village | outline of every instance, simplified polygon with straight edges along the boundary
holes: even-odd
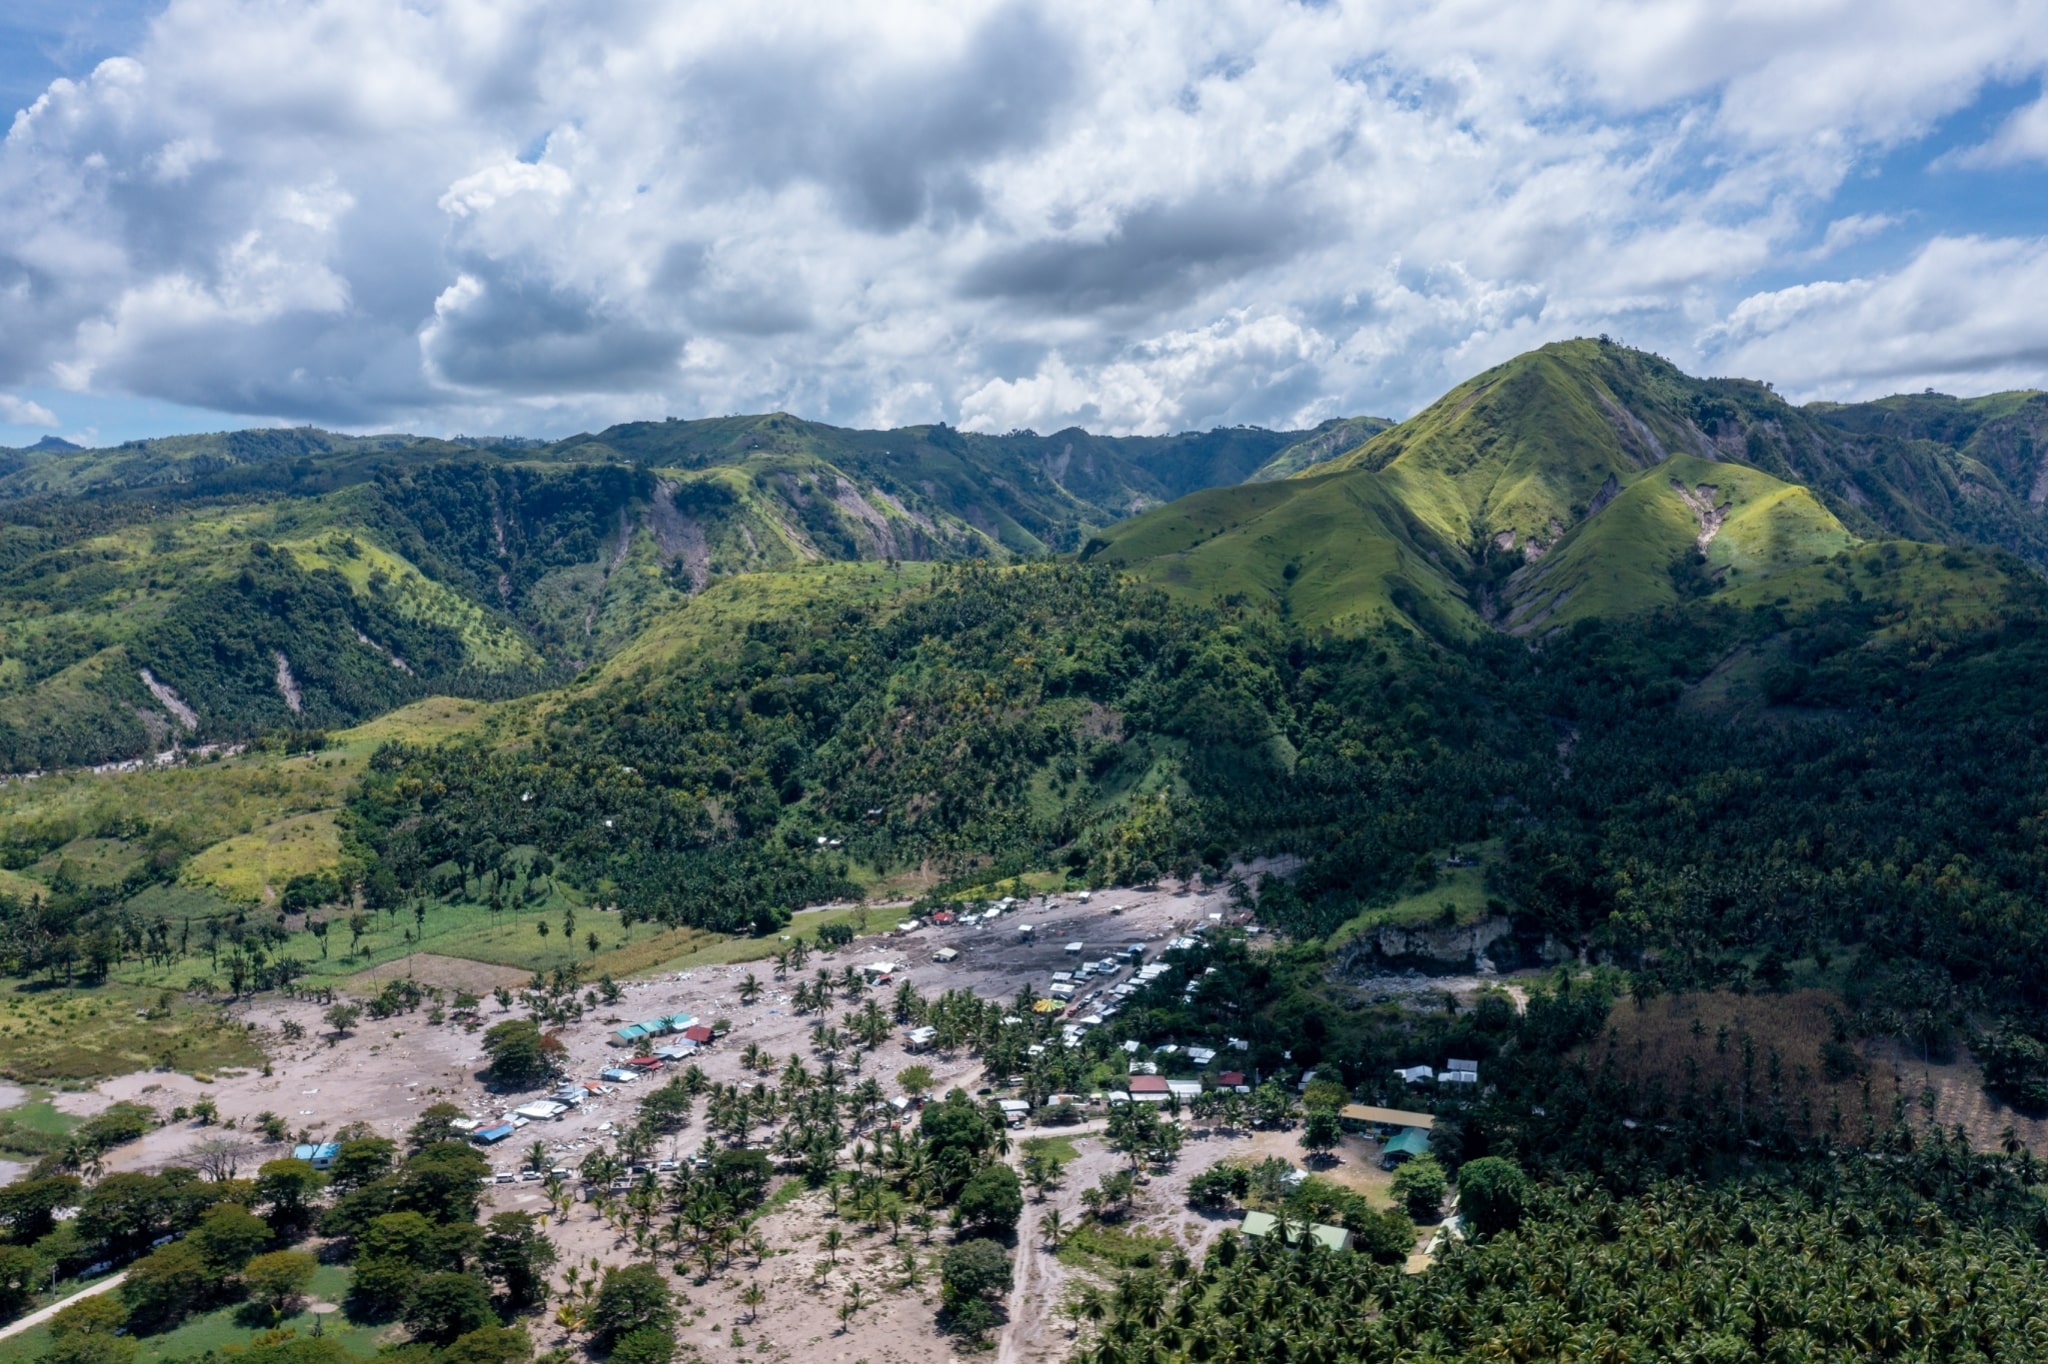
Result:
[[[613,1264],[643,1249],[618,1209],[637,1183],[686,1175],[725,1143],[694,1121],[651,1141],[640,1122],[642,1098],[688,1075],[710,1088],[758,1086],[780,1066],[815,1064],[832,1011],[797,1010],[803,979],[765,959],[619,982],[617,999],[554,1031],[556,1079],[523,1092],[489,1084],[481,1032],[404,1013],[334,1035],[316,1002],[265,998],[243,1007],[273,1056],[264,1073],[209,1078],[154,1071],[108,1081],[81,1102],[141,1101],[168,1115],[210,1103],[210,1122],[173,1121],[108,1154],[109,1170],[155,1170],[238,1149],[247,1168],[285,1153],[324,1167],[344,1131],[403,1139],[430,1109],[489,1162],[484,1211],[534,1214],[568,1265]],[[1268,1210],[1193,1206],[1191,1184],[1219,1165],[1279,1173],[1281,1194],[1311,1177],[1391,1209],[1397,1167],[1428,1152],[1433,1119],[1426,1110],[1345,1104],[1335,1139],[1311,1152],[1291,1121],[1256,1122],[1261,1097],[1298,1102],[1312,1075],[1261,1076],[1247,1069],[1245,1039],[1223,1037],[1114,1048],[1113,1080],[1097,1085],[1034,1094],[1024,1075],[994,1074],[973,1050],[927,1024],[895,1026],[831,1056],[851,1085],[872,1084],[883,1105],[847,1148],[852,1163],[920,1122],[919,1108],[956,1089],[1003,1115],[1009,1164],[1027,1173],[1050,1162],[1057,1173],[1035,1185],[1015,1224],[1014,1281],[992,1343],[1003,1361],[1063,1358],[1079,1320],[1059,1315],[1132,1264],[1202,1254],[1221,1234],[1306,1236],[1348,1252],[1352,1233],[1331,1222],[1292,1223]],[[912,919],[906,910],[874,909],[866,933],[809,962],[882,1004],[905,987],[929,999],[952,990],[1043,1016],[1030,1052],[1075,1048],[1209,935],[1228,929],[1258,937],[1260,925],[1222,892],[1182,887],[1019,898]],[[835,1186],[785,1180],[750,1224],[761,1256],[676,1281],[691,1327],[682,1338],[708,1356],[754,1357],[937,1361],[957,1357],[960,1342],[940,1328],[933,1233],[841,1214]],[[1112,1149],[1118,1109],[1147,1107],[1176,1132],[1160,1160]],[[1477,1064],[1451,1059],[1402,1074],[1416,1091],[1477,1083]],[[547,1317],[527,1323],[539,1350],[576,1344],[574,1328]],[[1414,1229],[1413,1268],[1456,1226],[1455,1217]],[[289,1151],[254,1137],[268,1118],[283,1118]],[[1102,1215],[1101,1188],[1121,1189],[1115,1215]],[[520,1013],[483,1005],[483,1028]]]

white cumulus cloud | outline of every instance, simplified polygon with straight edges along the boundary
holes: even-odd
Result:
[[[1236,0],[1193,6],[1112,6],[1080,0],[920,0],[824,7],[790,0],[634,6],[504,0],[170,0],[132,51],[45,90],[0,141],[0,385],[128,394],[252,416],[438,431],[562,431],[633,417],[785,408],[826,420],[1155,431],[1237,421],[1283,426],[1349,411],[1403,415],[1479,365],[1557,336],[1612,331],[1690,362],[1837,393],[1940,370],[1965,387],[2032,374],[2048,322],[2025,316],[2036,242],[1917,227],[1909,206],[1844,205],[1844,189],[1985,96],[2048,72],[2038,0],[1664,0],[1444,0],[1428,6]],[[1957,161],[1956,176],[2014,175],[2048,157],[2037,103]],[[1821,272],[1853,246],[1858,269],[1892,249],[1888,273],[1830,281]],[[1942,312],[1941,286],[1986,310]]]

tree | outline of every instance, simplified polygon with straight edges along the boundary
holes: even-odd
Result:
[[[130,1265],[119,1293],[131,1316],[143,1327],[153,1329],[174,1324],[188,1313],[206,1305],[216,1279],[213,1271],[195,1246],[184,1240],[161,1247]]]
[[[751,1006],[757,1002],[762,992],[763,987],[755,975],[749,971],[744,977],[738,989],[739,1001],[744,1005]]]
[[[32,1243],[54,1230],[56,1209],[78,1206],[83,1185],[75,1175],[61,1174],[20,1180],[0,1187],[0,1227],[4,1227],[10,1238],[20,1243]]]
[[[963,1187],[955,1205],[957,1224],[970,1231],[982,1234],[1013,1232],[1022,1213],[1023,1201],[1018,1173],[1005,1164],[991,1164],[978,1171]]]
[[[492,1082],[514,1089],[533,1088],[553,1076],[556,1065],[545,1047],[539,1027],[530,1020],[514,1019],[495,1024],[483,1036],[483,1047],[490,1060],[487,1073]]]
[[[1341,1138],[1341,1128],[1337,1112],[1327,1108],[1317,1107],[1306,1110],[1301,1137],[1301,1146],[1320,1157],[1324,1157],[1339,1145]]]
[[[463,1110],[452,1103],[441,1101],[428,1106],[420,1115],[408,1132],[408,1150],[415,1154],[433,1145],[450,1141],[454,1133],[449,1123],[464,1116]]]
[[[519,1364],[532,1357],[533,1345],[525,1330],[519,1327],[506,1327],[493,1324],[477,1328],[459,1337],[439,1353],[437,1364]]]
[[[280,1159],[264,1163],[259,1169],[256,1184],[257,1197],[269,1208],[269,1222],[279,1239],[289,1239],[312,1221],[313,1201],[324,1181],[323,1176],[306,1161],[295,1159]]]
[[[36,1291],[46,1277],[42,1260],[34,1251],[22,1246],[0,1245],[0,1318],[11,1318],[20,1315],[32,1303]]]
[[[942,1295],[954,1329],[965,1334],[979,1334],[993,1325],[995,1319],[988,1300],[1009,1292],[1014,1282],[1010,1257],[1001,1245],[986,1238],[965,1240],[948,1249],[941,1261]]]
[[[1043,1243],[1048,1249],[1057,1250],[1063,1239],[1066,1228],[1062,1217],[1057,1207],[1048,1210],[1041,1220],[1040,1229],[1040,1236]]]
[[[188,1243],[197,1250],[211,1273],[217,1276],[234,1276],[272,1238],[269,1227],[245,1208],[233,1203],[221,1203],[209,1209],[188,1237]]]
[[[415,1339],[438,1345],[448,1345],[460,1337],[485,1326],[495,1324],[495,1315],[487,1288],[474,1275],[458,1272],[445,1272],[429,1275],[420,1280],[404,1310],[403,1322]]]
[[[548,1274],[558,1258],[555,1248],[530,1214],[506,1211],[492,1216],[479,1250],[479,1264],[483,1271],[504,1286],[507,1307],[516,1313],[537,1304],[544,1298]]]
[[[360,1005],[343,1001],[331,1006],[321,1015],[331,1028],[330,1045],[349,1034],[360,1020],[363,1011]]]
[[[117,1253],[139,1250],[167,1229],[171,1208],[170,1191],[158,1176],[122,1172],[104,1177],[83,1196],[76,1222],[78,1233],[89,1241],[104,1242]]]
[[[934,1084],[934,1077],[930,1068],[922,1064],[914,1064],[898,1072],[897,1080],[906,1095],[916,1098],[928,1093]]]
[[[251,1298],[267,1307],[275,1318],[282,1317],[310,1285],[317,1265],[312,1255],[296,1251],[276,1251],[254,1257],[243,1268],[242,1277]]]
[[[53,1339],[62,1340],[79,1335],[112,1334],[126,1325],[129,1313],[113,1294],[102,1293],[72,1301],[59,1310],[51,1320],[49,1330]]]
[[[757,1318],[759,1308],[766,1299],[765,1292],[757,1281],[750,1280],[739,1296],[740,1303],[748,1309],[748,1323],[753,1324]]]
[[[350,1192],[389,1174],[395,1158],[396,1146],[391,1140],[379,1137],[359,1137],[340,1142],[327,1173],[328,1184],[339,1193]]]
[[[69,1304],[52,1318],[50,1329],[53,1344],[42,1358],[55,1364],[130,1364],[137,1352],[136,1341],[115,1333],[124,1326],[127,1313],[107,1294],[99,1294]]]
[[[434,1222],[447,1224],[474,1222],[480,1197],[480,1186],[491,1170],[488,1164],[472,1147],[452,1142],[441,1142],[425,1148],[410,1158],[395,1177],[393,1207],[419,1212]]]
[[[607,1349],[629,1333],[649,1328],[667,1332],[673,1329],[675,1314],[669,1289],[660,1271],[652,1263],[638,1262],[626,1266],[606,1268],[586,1323],[600,1349]]]
[[[1443,1169],[1432,1156],[1414,1156],[1395,1173],[1390,1192],[1416,1222],[1434,1220],[1439,1214],[1447,1189],[1447,1181]]]
[[[1459,1211],[1464,1221],[1477,1236],[1486,1237],[1518,1226],[1531,1198],[1531,1182],[1518,1164],[1504,1157],[1488,1156],[1469,1162],[1461,1168],[1457,1181]]]

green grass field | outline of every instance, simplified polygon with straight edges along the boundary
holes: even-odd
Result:
[[[229,1067],[261,1065],[264,1055],[245,1028],[211,1007],[115,981],[92,989],[39,989],[25,982],[0,992],[0,1075],[25,1083],[84,1082],[145,1069],[166,1062],[179,1071],[210,1073]]]
[[[1412,890],[1391,904],[1366,910],[1333,930],[1324,941],[1325,951],[1334,951],[1356,937],[1387,925],[1411,926],[1441,923],[1445,920],[1444,905],[1452,905],[1451,920],[1458,925],[1468,925],[1488,916],[1488,896],[1485,886],[1486,863],[1499,853],[1497,844],[1487,844],[1476,850],[1464,850],[1467,856],[1476,856],[1478,866],[1440,869],[1433,886]]]
[[[195,1316],[167,1332],[137,1337],[136,1364],[162,1364],[199,1357],[210,1352],[230,1356],[268,1330],[288,1331],[301,1336],[312,1335],[314,1316],[305,1310],[272,1326],[244,1324],[238,1304]],[[343,1313],[334,1313],[325,1322],[325,1334],[353,1355],[370,1358],[387,1339],[403,1339],[402,1327],[351,1323]],[[0,1364],[26,1364],[41,1357],[51,1346],[47,1323],[0,1342]],[[350,1272],[343,1266],[321,1265],[315,1273],[306,1302],[339,1302],[348,1294]]]

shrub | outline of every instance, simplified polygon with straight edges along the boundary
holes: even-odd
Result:
[[[610,1357],[611,1364],[668,1364],[675,1352],[675,1343],[671,1332],[662,1328],[644,1327],[623,1334],[614,1345]]]
[[[1416,1222],[1427,1221],[1437,1217],[1447,1190],[1447,1181],[1443,1169],[1432,1156],[1418,1156],[1403,1164],[1394,1177],[1391,1192]]]
[[[1467,1225],[1481,1237],[1518,1226],[1531,1196],[1531,1181],[1519,1166],[1510,1159],[1488,1156],[1469,1162],[1460,1171],[1458,1182],[1460,1212]]]

